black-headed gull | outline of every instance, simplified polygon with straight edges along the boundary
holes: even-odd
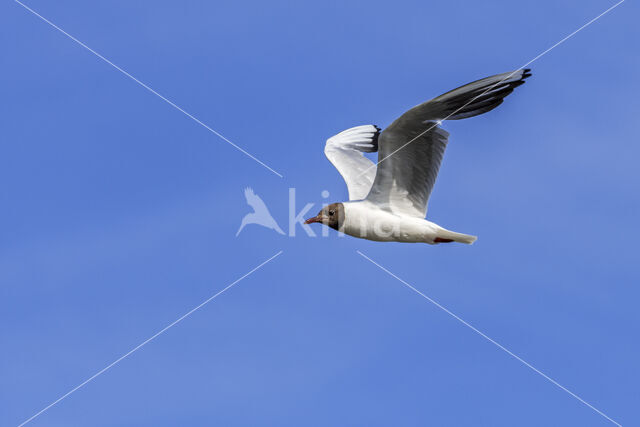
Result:
[[[504,98],[531,75],[529,68],[497,75],[473,82],[448,92],[407,111],[382,132],[377,126],[369,125],[358,126],[344,131],[328,139],[325,146],[325,154],[343,177],[348,187],[349,201],[327,205],[314,217],[307,220],[306,225],[317,221],[351,236],[377,241],[420,242],[432,244],[454,242],[472,244],[478,237],[451,231],[425,219],[428,200],[435,182],[446,147],[449,133],[439,127],[442,120],[456,120],[480,115],[493,109],[502,103]],[[377,151],[379,156],[377,165],[362,154]]]

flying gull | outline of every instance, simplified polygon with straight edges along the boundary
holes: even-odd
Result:
[[[446,147],[449,133],[440,127],[442,120],[458,120],[483,114],[495,108],[530,75],[530,69],[523,69],[510,73],[504,73],[482,79],[457,88],[408,110],[383,131],[373,125],[358,126],[344,131],[328,139],[325,146],[325,155],[346,181],[350,200],[325,206],[315,217],[306,220],[306,224],[318,222],[349,235],[374,241],[419,242],[433,244],[455,242],[470,244],[477,240],[476,236],[453,232],[425,219],[429,197],[433,188]],[[378,151],[378,164],[374,163],[362,154]]]

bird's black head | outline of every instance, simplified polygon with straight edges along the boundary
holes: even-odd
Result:
[[[342,203],[334,203],[324,207],[316,217],[310,218],[305,221],[305,224],[315,223],[318,222],[337,230],[343,225],[344,221],[344,207]]]

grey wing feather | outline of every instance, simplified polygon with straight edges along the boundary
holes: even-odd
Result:
[[[478,80],[447,92],[431,100],[412,108],[395,121],[391,126],[404,124],[409,121],[419,121],[458,120],[482,114],[495,108],[502,103],[504,98],[512,92],[517,87],[523,84],[525,79],[531,76],[530,69],[523,69],[512,72],[500,74]]]
[[[523,69],[508,73],[499,74],[470,83],[448,92],[411,109],[398,118],[379,135],[378,165],[375,178],[367,199],[394,213],[425,218],[428,200],[432,191],[446,147],[449,133],[438,126],[441,120],[456,120],[474,116],[490,111],[502,103],[504,98],[520,85],[531,75],[529,69]]]
[[[379,162],[374,182],[367,199],[384,208],[398,214],[425,218],[428,200],[436,180],[440,165],[445,152],[449,133],[432,122],[426,122],[413,127],[401,127],[387,128],[380,136]],[[416,137],[412,143],[402,146]],[[425,128],[432,128],[425,133]]]

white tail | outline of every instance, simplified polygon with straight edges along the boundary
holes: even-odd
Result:
[[[437,232],[436,243],[440,243],[444,243],[449,241],[453,241],[461,243],[470,244],[474,243],[477,239],[477,236],[469,235],[455,232],[444,229],[442,229]],[[438,239],[443,239],[439,242]]]

